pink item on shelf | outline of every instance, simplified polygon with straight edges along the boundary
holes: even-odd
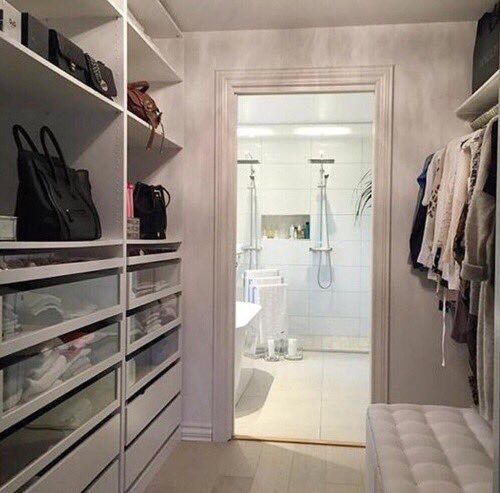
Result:
[[[133,196],[134,186],[132,183],[128,183],[127,186],[127,218],[134,218],[134,213]]]

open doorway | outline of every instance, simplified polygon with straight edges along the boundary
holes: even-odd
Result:
[[[374,94],[370,92],[345,93],[252,95],[238,97],[237,170],[236,300],[234,426],[235,436],[358,443],[364,442],[366,408],[371,400],[370,381],[372,197]]]

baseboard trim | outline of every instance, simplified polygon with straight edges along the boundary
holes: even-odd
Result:
[[[208,425],[204,425],[187,423],[181,425],[181,436],[183,441],[189,441],[212,442],[212,426]]]

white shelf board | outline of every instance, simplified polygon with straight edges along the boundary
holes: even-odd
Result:
[[[168,252],[155,254],[131,256],[127,257],[127,266],[146,264],[165,261],[181,259],[183,255],[178,251],[176,252]]]
[[[88,241],[70,241],[48,242],[26,241],[0,241],[0,250],[47,250],[66,249],[89,248],[96,248],[114,246],[119,246],[123,245],[123,240],[101,239],[102,240]]]
[[[20,43],[6,36],[0,31],[0,59],[9,62],[2,65],[0,81],[0,90],[5,98],[12,106],[27,107],[31,110],[54,111],[70,111],[74,113],[83,112],[102,112],[119,113],[124,110],[119,104],[107,98],[57,67],[42,57],[33,52]]]
[[[116,365],[121,362],[121,354],[118,353],[72,377],[59,385],[37,396],[28,402],[14,408],[1,415],[0,420],[0,433],[19,422],[33,414],[47,405],[68,393],[88,381]]]
[[[152,245],[171,245],[178,244],[182,243],[182,238],[175,238],[160,239],[156,240],[138,239],[127,239],[126,241],[127,245],[145,245],[143,246]]]
[[[154,38],[181,38],[182,34],[179,28],[163,4],[158,0],[128,0],[128,6],[134,15],[144,28],[148,35]]]
[[[151,82],[160,82],[172,84],[183,82],[180,77],[164,56],[156,45],[150,40],[134,25],[128,21],[128,82],[143,80]]]
[[[128,148],[141,148],[145,149],[150,135],[151,129],[149,125],[144,121],[131,112],[127,110],[128,128]],[[165,140],[163,144],[164,149],[170,149],[181,150],[182,146],[178,144],[173,140],[168,137],[168,134],[166,130],[165,136]],[[163,137],[160,127],[155,130],[155,136],[152,147],[155,148],[160,148]]]
[[[9,270],[0,270],[0,285],[51,278],[99,271],[118,268],[123,266],[123,258],[109,258],[111,259],[96,260],[48,265],[31,267],[17,268]]]
[[[28,12],[36,18],[40,19],[51,18],[69,18],[96,17],[115,18],[123,16],[119,8],[114,4],[112,0],[58,0],[8,0],[14,7],[23,12]]]
[[[498,70],[490,79],[473,94],[460,106],[456,112],[456,115],[461,119],[471,121],[482,115],[484,113],[498,103],[500,79],[500,70]]]

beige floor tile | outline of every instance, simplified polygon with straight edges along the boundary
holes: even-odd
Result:
[[[263,446],[254,480],[251,489],[251,493],[286,493],[288,489],[294,450],[294,446],[289,444],[265,443]]]
[[[251,379],[244,393],[247,396],[267,396],[274,383],[275,377],[273,374],[266,370],[258,368],[255,368]]]
[[[228,476],[219,476],[216,481],[211,493],[250,493],[253,481],[253,478],[244,477]]]
[[[370,358],[369,354],[313,352],[306,352],[302,361],[282,361],[275,363],[256,360],[258,368],[247,389],[235,409],[235,434],[249,435],[259,437],[281,437],[365,442],[365,416],[370,394]]]
[[[362,468],[364,465],[364,449],[360,449],[343,447],[328,447],[326,453],[326,482],[335,484],[362,485]]]

